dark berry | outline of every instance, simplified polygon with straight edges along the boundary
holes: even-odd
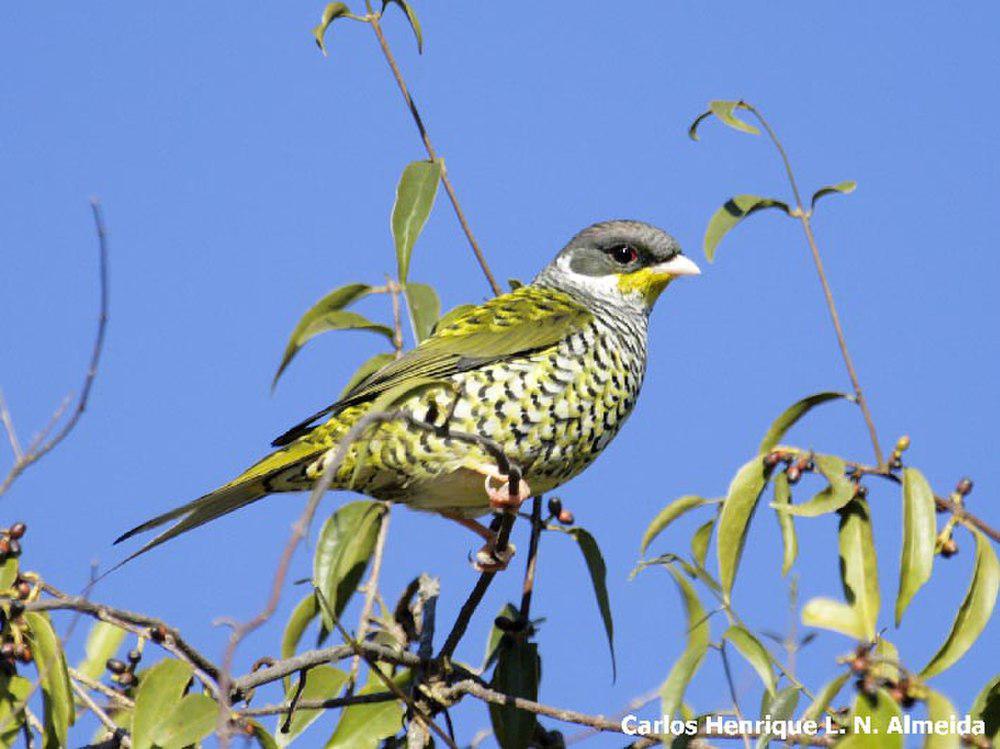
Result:
[[[25,523],[21,522],[16,522],[9,530],[9,536],[14,539],[18,539],[22,538],[25,534],[27,527]]]
[[[801,471],[797,465],[793,465],[788,468],[786,472],[787,477],[790,484],[794,484],[797,483],[801,476]]]
[[[162,625],[158,625],[152,628],[149,632],[150,639],[157,643],[161,643],[165,641],[167,636],[167,629]]]
[[[553,516],[558,516],[562,511],[562,501],[557,497],[552,497],[548,499],[547,505],[549,513]]]
[[[12,557],[19,557],[22,551],[20,543],[15,539],[10,539],[8,546],[8,550],[7,554]]]
[[[559,514],[557,519],[560,524],[567,525],[573,525],[575,521],[574,515],[569,510],[563,509]]]
[[[942,543],[941,550],[941,556],[948,559],[958,553],[958,545],[952,537]]]
[[[106,665],[107,670],[113,674],[119,675],[124,673],[128,670],[126,664],[120,660],[113,658],[107,660]]]
[[[128,652],[127,658],[131,664],[136,664],[140,661],[142,656],[141,652],[137,649],[134,649]]]
[[[967,477],[960,480],[956,486],[955,492],[964,497],[971,493],[973,487],[973,483],[971,479]]]

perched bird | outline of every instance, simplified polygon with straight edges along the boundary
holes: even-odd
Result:
[[[357,384],[339,400],[297,425],[271,443],[278,448],[221,488],[156,517],[125,533],[115,543],[179,518],[177,523],[145,545],[134,557],[162,543],[272,493],[308,490],[320,478],[340,441],[372,411],[399,413],[393,421],[373,422],[347,446],[329,488],[351,490],[455,519],[488,540],[478,559],[482,567],[506,564],[492,546],[492,532],[473,519],[555,489],[590,465],[616,435],[635,404],[646,371],[648,315],[657,299],[673,278],[701,272],[669,234],[640,221],[618,220],[593,225],[577,234],[531,283],[466,311],[411,350]],[[493,454],[477,441],[457,439],[451,432],[487,438],[523,473],[513,493]],[[437,430],[421,428],[415,422],[436,426]]]

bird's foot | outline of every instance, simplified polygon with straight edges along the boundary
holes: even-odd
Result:
[[[512,491],[509,477],[497,472],[487,474],[484,482],[485,490],[489,499],[491,509],[498,512],[509,511],[516,512],[524,501],[531,496],[531,491],[527,482],[522,478],[518,479],[516,492]],[[500,485],[495,485],[498,481]]]
[[[495,537],[486,543],[476,554],[473,560],[473,567],[480,572],[499,572],[505,570],[515,553],[515,546],[508,542],[502,550],[497,548]]]

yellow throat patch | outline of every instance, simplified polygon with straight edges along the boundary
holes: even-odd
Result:
[[[634,272],[619,275],[618,288],[624,295],[637,294],[641,296],[647,305],[652,305],[657,299],[673,278],[672,274],[653,271],[651,268],[643,268]]]

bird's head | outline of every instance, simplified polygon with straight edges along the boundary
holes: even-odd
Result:
[[[698,266],[683,254],[677,241],[664,231],[646,223],[633,220],[615,220],[595,224],[578,233],[537,277],[536,282],[614,304],[648,312],[670,282],[676,277],[701,274]]]

